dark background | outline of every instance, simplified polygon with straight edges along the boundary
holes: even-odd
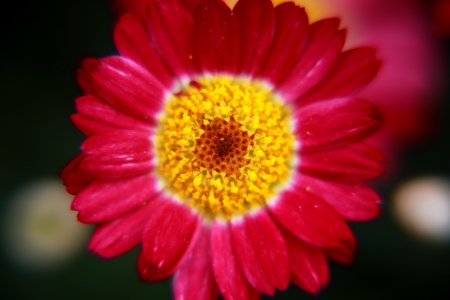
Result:
[[[115,19],[114,11],[108,1],[77,0],[73,1],[42,0],[38,1],[17,1],[1,7],[1,72],[0,87],[1,110],[0,127],[2,144],[0,148],[1,166],[0,194],[1,200],[0,208],[3,212],[14,192],[25,184],[41,177],[56,177],[62,168],[78,151],[83,137],[71,124],[69,116],[74,110],[74,99],[81,94],[76,84],[74,74],[82,58],[89,56],[100,57],[115,53],[112,36]],[[373,222],[351,224],[359,242],[359,251],[353,264],[349,266],[342,266],[331,263],[330,284],[316,297],[322,299],[450,299],[450,244],[428,244],[409,235],[396,223],[390,208],[390,195],[397,183],[422,175],[437,175],[450,178],[450,107],[448,101],[450,94],[449,64],[447,58],[443,90],[439,97],[442,101],[442,107],[436,115],[438,131],[419,145],[413,146],[400,158],[398,175],[386,183],[378,185],[378,189],[385,200],[382,216]],[[169,299],[171,295],[170,280],[154,283],[140,283],[135,268],[137,250],[112,260],[102,260],[87,252],[83,252],[60,268],[44,271],[34,271],[17,268],[9,259],[2,248],[0,275],[2,284],[1,299]],[[291,286],[287,291],[278,293],[279,299],[316,299]],[[447,57],[450,49],[449,39],[441,37],[437,40]]]

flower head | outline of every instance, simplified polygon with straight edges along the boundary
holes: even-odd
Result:
[[[85,60],[79,72],[79,82],[86,95],[79,98],[73,121],[89,138],[82,145],[82,153],[67,166],[62,175],[69,192],[76,194],[72,207],[82,222],[100,224],[90,241],[89,249],[104,257],[114,257],[142,243],[138,264],[140,276],[146,280],[155,280],[174,275],[174,292],[177,299],[215,299],[220,292],[226,299],[244,299],[257,297],[260,293],[273,294],[276,289],[285,289],[290,280],[303,289],[314,293],[328,281],[326,257],[342,262],[350,262],[355,246],[354,238],[344,220],[365,220],[378,215],[379,197],[361,181],[380,175],[382,158],[378,152],[362,141],[379,127],[379,116],[374,106],[353,96],[375,76],[380,65],[372,48],[356,48],[342,52],[347,31],[339,28],[339,19],[328,19],[310,24],[304,9],[290,2],[274,6],[270,0],[240,0],[232,10],[222,0],[204,0],[187,7],[182,0],[145,1],[144,14],[123,14],[116,28],[115,37],[120,56]]]

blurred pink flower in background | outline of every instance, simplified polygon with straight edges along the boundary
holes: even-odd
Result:
[[[450,36],[450,0],[437,0],[434,5],[432,10],[432,14],[434,23],[434,30],[435,30],[437,34],[444,36]]]
[[[361,95],[377,103],[383,112],[385,121],[385,129],[376,137],[379,143],[387,150],[396,151],[407,143],[418,141],[433,129],[431,116],[436,107],[435,93],[438,87],[439,62],[439,53],[431,32],[431,27],[427,20],[425,7],[419,1],[411,0],[398,0],[394,1],[380,0],[319,0],[324,4],[335,5],[337,13],[342,16],[345,26],[351,27],[348,46],[353,46],[357,44],[370,44],[378,48],[378,52],[384,63],[383,67],[374,82]]]
[[[393,158],[404,147],[421,140],[433,132],[434,124],[433,113],[437,108],[436,94],[439,87],[440,67],[441,62],[439,50],[432,33],[432,26],[428,19],[425,4],[417,0],[313,0],[296,0],[312,12],[313,17],[338,16],[342,18],[342,26],[350,28],[346,47],[350,48],[359,45],[370,45],[378,49],[378,55],[383,61],[383,65],[377,77],[361,94],[361,98],[366,98],[377,104],[384,116],[384,128],[374,138],[374,142],[383,148]],[[396,165],[396,160],[388,158],[390,164]],[[450,16],[450,5],[447,5],[447,16]],[[450,17],[445,20],[450,24]],[[387,167],[388,173],[391,168]]]

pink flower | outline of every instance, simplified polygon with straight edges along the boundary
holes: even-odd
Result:
[[[353,96],[374,77],[380,65],[372,48],[358,48],[342,51],[347,31],[339,28],[339,19],[326,19],[310,24],[304,9],[289,2],[274,7],[269,0],[240,0],[232,11],[221,0],[201,0],[196,7],[185,7],[181,0],[148,1],[142,15],[124,14],[116,26],[115,39],[120,56],[85,60],[77,76],[85,95],[77,99],[77,113],[72,118],[76,126],[88,136],[82,147],[82,153],[70,163],[62,173],[68,191],[76,195],[72,205],[81,222],[99,224],[90,241],[89,248],[102,257],[114,257],[142,244],[138,262],[139,274],[145,280],[157,280],[174,275],[174,294],[176,299],[216,299],[219,293],[226,299],[250,299],[286,288],[290,280],[303,289],[315,294],[328,280],[327,257],[345,264],[352,259],[356,242],[344,220],[360,221],[374,218],[379,212],[379,196],[362,182],[377,176],[382,172],[382,158],[378,151],[363,141],[379,127],[379,114],[373,105]]]
[[[436,0],[434,5],[433,6],[432,12],[434,23],[435,28],[434,28],[437,33],[444,36],[450,36],[450,1],[448,0]]]

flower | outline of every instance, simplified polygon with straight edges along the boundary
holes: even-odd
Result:
[[[27,271],[42,271],[56,269],[66,264],[78,254],[84,247],[90,232],[90,228],[77,222],[75,213],[69,210],[72,197],[66,193],[58,180],[53,178],[46,179],[40,178],[19,189],[10,201],[10,205],[2,216],[2,223],[3,242],[8,259],[14,266]]]
[[[396,220],[404,229],[415,237],[429,242],[438,243],[436,244],[450,242],[450,183],[448,178],[433,176],[424,176],[404,182],[398,186],[393,196],[391,203],[392,210]]]
[[[339,28],[339,20],[334,18],[309,24],[305,10],[292,2],[274,6],[270,0],[240,0],[232,10],[220,0],[201,0],[194,8],[187,8],[180,0],[148,1],[143,16],[124,14],[116,26],[115,39],[120,55],[97,59],[85,59],[78,74],[79,82],[86,95],[77,99],[77,113],[71,119],[88,137],[82,146],[82,153],[67,166],[62,175],[69,192],[76,194],[72,206],[81,222],[100,224],[91,238],[89,248],[102,257],[114,257],[142,243],[137,267],[143,280],[158,280],[174,274],[174,294],[177,299],[215,299],[219,292],[226,299],[256,298],[260,293],[274,294],[275,289],[285,289],[290,281],[313,294],[329,280],[326,257],[345,263],[352,259],[356,241],[344,220],[367,220],[379,213],[379,197],[362,181],[378,176],[382,169],[382,158],[378,151],[363,141],[379,127],[380,117],[372,104],[354,97],[375,75],[380,65],[372,48],[356,48],[342,52],[347,31]]]
[[[442,36],[447,37],[450,35],[450,1],[448,0],[437,0],[433,5],[432,10],[432,14],[435,32]]]

